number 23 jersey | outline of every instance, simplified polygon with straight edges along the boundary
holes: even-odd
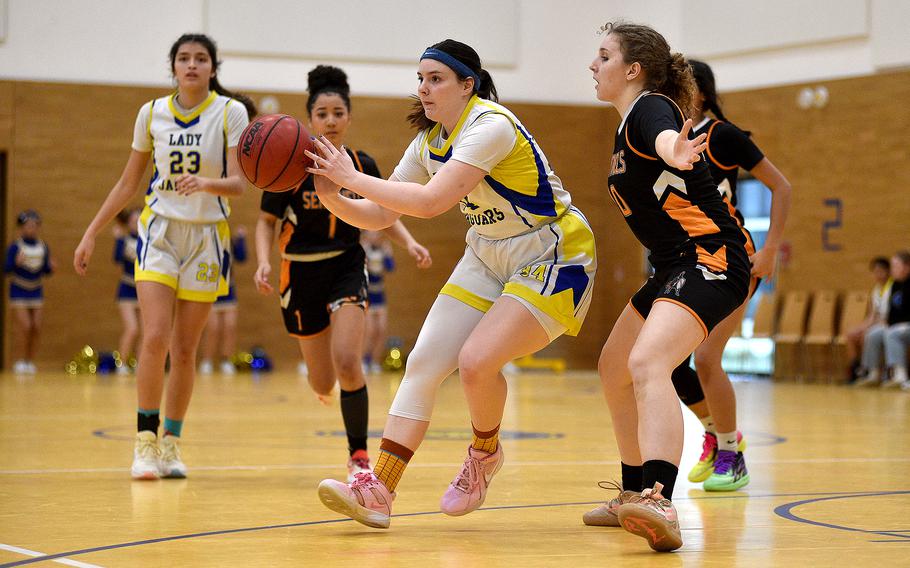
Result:
[[[227,198],[203,192],[198,192],[188,196],[177,195],[175,182],[182,174],[191,174],[209,178],[222,178],[227,176],[227,151],[239,143],[240,136],[249,121],[245,107],[238,101],[211,91],[206,99],[193,109],[185,110],[176,103],[176,93],[146,103],[140,110],[135,123],[132,148],[140,152],[152,152],[154,168],[146,196],[146,205],[155,214],[170,219],[200,223],[211,223],[226,219],[231,214]]]

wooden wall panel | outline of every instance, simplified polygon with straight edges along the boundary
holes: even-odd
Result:
[[[14,112],[14,87],[13,83],[7,82],[0,82],[0,150],[7,151],[12,145],[13,124]]]
[[[794,104],[799,85],[728,94],[723,102],[730,119],[753,131],[756,142],[794,183],[794,203],[786,238],[793,249],[791,261],[780,273],[781,288],[865,288],[867,258],[910,246],[910,201],[903,196],[910,184],[907,97],[910,92],[910,71],[863,78],[825,82],[831,96],[826,108],[802,111]],[[99,238],[89,278],[79,279],[70,268],[72,253],[85,226],[121,172],[128,155],[133,122],[140,104],[163,93],[157,89],[0,81],[0,148],[9,152],[7,233],[5,243],[12,237],[14,213],[26,207],[37,207],[45,217],[44,233],[58,262],[58,273],[47,282],[46,324],[39,359],[45,364],[60,365],[85,342],[106,350],[115,346],[120,323],[113,303],[118,271],[110,259],[113,239],[108,231]],[[591,368],[618,313],[642,281],[641,251],[604,190],[617,114],[610,108],[515,104],[510,106],[536,137],[569,190],[594,227],[600,263],[593,304],[580,338],[560,338],[545,353],[567,358],[572,367]],[[411,347],[430,304],[463,251],[466,222],[455,210],[433,220],[404,220],[417,238],[431,249],[435,263],[430,271],[418,271],[403,251],[397,251],[398,270],[389,277],[390,331]],[[406,99],[355,98],[349,144],[374,156],[384,174],[389,175],[413,134],[403,118],[410,104]],[[241,306],[240,346],[264,345],[280,365],[290,365],[296,358],[296,346],[283,332],[276,297],[260,297],[251,285],[256,259],[236,268]],[[252,234],[258,212],[259,191],[252,189],[234,203],[233,225],[245,224]],[[823,204],[826,199],[840,199],[843,206],[843,225],[828,232],[831,242],[842,248],[825,252],[821,239],[823,223],[834,219],[834,209]],[[305,117],[305,95],[279,94],[281,112]]]
[[[910,71],[866,77],[824,82],[830,93],[830,100],[825,108],[801,110],[796,104],[797,93],[805,85],[799,85],[728,94],[724,100],[726,114],[743,128],[753,131],[754,140],[793,184],[793,205],[785,237],[792,248],[792,259],[780,272],[781,289],[864,289],[869,287],[868,264],[871,256],[890,255],[899,248],[910,248],[910,200],[905,196],[910,183],[910,116],[906,104],[910,90]],[[835,206],[825,204],[826,200],[839,200],[842,205],[842,226],[828,230],[828,243],[836,249],[827,251],[822,242],[823,226],[836,220]]]
[[[0,81],[0,141],[3,135],[3,93],[14,93],[7,108],[15,108],[9,130],[16,134],[10,145],[11,167],[9,212],[33,206],[44,215],[43,237],[49,242],[59,271],[46,282],[45,329],[39,359],[46,365],[61,365],[84,343],[106,351],[114,347],[120,326],[114,300],[118,271],[110,259],[114,239],[109,230],[99,237],[88,278],[78,278],[71,269],[72,254],[82,232],[126,164],[136,112],[145,101],[164,93],[155,89]],[[604,190],[613,132],[618,120],[611,108],[523,105],[510,105],[543,146],[556,170],[593,225],[599,242],[600,270],[594,302],[580,338],[561,338],[547,353],[568,358],[574,367],[592,367],[613,321],[640,280],[640,251]],[[412,346],[428,308],[463,251],[466,222],[456,209],[432,220],[404,219],[411,232],[433,252],[434,268],[419,272],[404,251],[397,251],[398,270],[389,277],[390,334],[402,337],[407,349]],[[405,99],[355,98],[349,144],[374,156],[384,174],[389,175],[414,134],[404,119],[411,102]],[[240,313],[240,347],[263,344],[279,365],[291,365],[297,356],[295,343],[284,334],[276,297],[261,297],[252,286],[255,257],[236,268]],[[259,190],[253,189],[233,202],[232,226],[245,225],[252,235],[258,213]],[[300,117],[306,116],[304,95],[279,94],[280,111]],[[136,204],[141,204],[142,187],[136,193]],[[272,265],[277,271],[278,255],[273,253]]]
[[[36,208],[43,216],[42,237],[48,242],[57,270],[45,283],[44,323],[38,360],[60,366],[84,343],[106,350],[113,350],[120,329],[119,318],[114,300],[119,273],[112,261],[113,239],[109,230],[99,237],[88,277],[82,280],[72,270],[72,255],[83,231],[120,174],[129,154],[133,123],[139,106],[158,92],[150,90],[19,82],[13,85],[15,94],[14,140],[10,155],[11,172],[8,210],[11,217],[24,208]],[[134,202],[141,205],[140,191]],[[10,233],[16,229],[11,222]]]

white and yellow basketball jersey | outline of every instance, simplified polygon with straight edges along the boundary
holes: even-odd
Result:
[[[182,197],[176,193],[175,179],[185,173],[212,178],[221,178],[227,176],[227,151],[238,144],[241,133],[248,123],[248,116],[242,103],[212,91],[200,105],[188,111],[180,108],[175,102],[176,94],[150,101],[141,108],[135,124],[132,148],[141,152],[152,152],[154,168],[146,196],[146,206],[155,214],[170,219],[201,223],[210,223],[225,219],[231,214],[227,198],[201,192]]]
[[[561,216],[571,206],[571,197],[553,171],[539,145],[511,111],[501,105],[474,95],[470,100],[452,133],[445,139],[440,123],[418,134],[395,169],[395,178],[404,181],[426,183],[451,158],[489,172],[481,182],[460,203],[460,209],[477,234],[490,239],[501,239],[524,233],[548,223]]]

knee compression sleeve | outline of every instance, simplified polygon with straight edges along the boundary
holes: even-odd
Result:
[[[430,421],[437,391],[443,380],[457,368],[459,352],[470,334],[483,316],[482,312],[447,295],[439,295],[431,308],[420,332],[414,348],[408,358],[404,376],[388,414],[416,420]]]
[[[704,401],[705,397],[696,371],[691,368],[689,362],[689,357],[674,369],[671,376],[674,387],[681,401],[688,406]]]

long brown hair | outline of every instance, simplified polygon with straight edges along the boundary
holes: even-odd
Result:
[[[654,29],[644,25],[610,22],[601,27],[602,32],[617,35],[625,64],[637,62],[641,65],[646,82],[644,87],[665,95],[675,101],[687,117],[693,114],[697,86],[691,68],[682,54],[671,52],[669,45],[663,36]]]
[[[478,97],[498,102],[498,94],[492,78],[488,71],[482,68],[480,57],[474,49],[468,45],[452,39],[447,39],[429,47],[444,52],[460,62],[476,73],[480,79],[479,84],[475,86],[475,91]],[[426,116],[422,105],[418,97],[412,97],[416,99],[407,118],[411,125],[418,130],[424,130],[436,124]],[[459,80],[463,81],[468,78],[453,69]]]

